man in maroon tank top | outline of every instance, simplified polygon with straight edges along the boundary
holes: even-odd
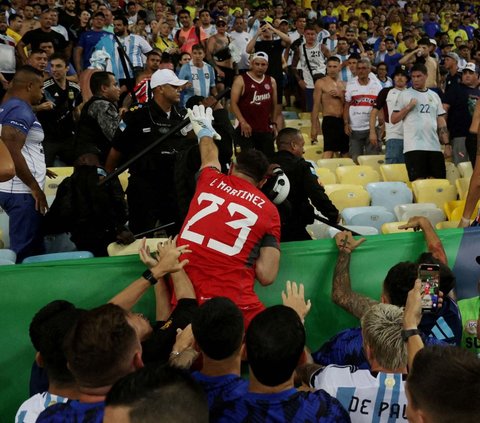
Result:
[[[237,77],[233,83],[231,95],[231,107],[239,123],[236,129],[237,138],[237,142],[243,151],[250,148],[254,148],[261,151],[269,158],[274,154],[274,137],[276,134],[276,126],[275,122],[276,114],[276,105],[277,89],[275,80],[269,76],[265,74],[268,67],[268,55],[264,52],[256,52],[250,61],[251,65],[249,71]]]

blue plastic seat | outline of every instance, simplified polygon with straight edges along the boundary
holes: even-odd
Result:
[[[395,221],[395,216],[384,207],[380,206],[369,206],[365,207],[357,207],[345,208],[341,213],[346,225],[363,226],[373,227],[380,231],[383,224],[386,223]]]
[[[94,257],[92,253],[88,251],[72,251],[70,252],[66,252],[46,254],[42,255],[32,256],[25,258],[21,263],[34,263],[54,261],[65,260],[81,259],[90,258]]]
[[[395,205],[412,203],[413,199],[413,195],[412,192],[404,182],[374,182],[366,185],[366,189],[370,195],[371,199],[371,206],[381,206],[386,208],[388,212],[394,213]]]

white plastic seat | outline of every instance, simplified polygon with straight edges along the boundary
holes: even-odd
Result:
[[[469,178],[472,176],[473,170],[472,165],[470,161],[466,161],[468,162],[462,162],[457,165],[457,167],[462,178]]]
[[[366,189],[370,195],[371,199],[371,206],[382,206],[394,214],[394,207],[399,204],[405,204],[412,203],[413,199],[413,194],[409,187],[403,182],[374,182],[366,185]]]
[[[132,243],[128,245],[123,245],[113,242],[108,245],[107,250],[109,256],[117,256],[134,255],[138,254],[138,253],[142,240],[138,239]],[[146,238],[146,244],[152,252],[157,250],[157,244],[163,242],[167,240],[166,238]]]
[[[385,207],[379,206],[368,206],[366,207],[359,207],[345,208],[341,213],[344,220],[345,224],[349,225],[364,226],[375,227],[379,232],[384,223],[396,221],[393,213],[388,211]]]
[[[16,262],[16,254],[13,250],[7,249],[0,249],[0,265],[6,265],[15,264]]]
[[[346,225],[345,224],[345,228],[352,231],[356,232],[361,235],[363,236],[368,235],[378,235],[379,231],[374,227],[368,226]],[[332,227],[328,228],[328,233],[330,238],[334,238],[336,234],[340,232],[340,230],[336,228]]]
[[[328,231],[330,227],[330,226],[322,222],[319,222],[315,221],[314,223],[306,226],[307,231],[313,239],[322,239],[329,238],[329,234]]]
[[[433,203],[414,203],[410,204],[406,204],[400,205],[395,206],[395,214],[399,222],[400,221],[408,221],[411,217],[418,216],[422,216],[427,218],[432,224],[434,226],[438,223],[446,220],[446,217],[444,211],[440,209]]]
[[[460,173],[458,169],[453,162],[445,162],[446,172],[446,177],[449,181],[451,185],[455,185],[455,181],[460,177]]]

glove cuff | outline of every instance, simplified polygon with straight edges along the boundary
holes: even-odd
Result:
[[[199,141],[202,137],[208,137],[213,138],[214,132],[206,128],[202,128],[198,133],[197,136]]]

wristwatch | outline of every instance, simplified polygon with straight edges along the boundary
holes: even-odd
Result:
[[[404,342],[407,342],[410,337],[416,335],[420,335],[420,332],[418,328],[414,329],[403,330],[401,331],[401,335]]]
[[[156,284],[158,282],[156,278],[153,276],[152,272],[148,269],[143,272],[142,277],[146,279],[152,286]]]

